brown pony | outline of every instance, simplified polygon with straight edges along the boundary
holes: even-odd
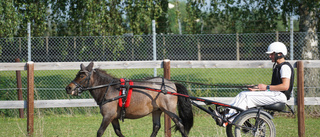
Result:
[[[172,92],[177,92],[183,94],[187,94],[186,88],[181,84],[172,82],[162,78],[152,78],[142,81],[134,82],[134,86],[147,87],[154,89],[159,89],[164,92],[157,92],[142,88],[133,88],[130,104],[125,110],[125,114],[123,118],[132,119],[141,118],[149,114],[152,114],[153,124],[153,131],[151,136],[156,136],[160,128],[160,117],[163,112],[169,116],[174,122],[176,126],[176,130],[179,130],[182,136],[187,136],[193,125],[193,114],[190,99],[185,97],[166,94],[163,94],[167,91]],[[103,117],[101,125],[97,133],[98,137],[102,136],[105,130],[110,123],[112,123],[115,133],[119,136],[123,136],[120,129],[119,120],[121,116],[122,108],[118,104],[120,86],[120,79],[113,77],[102,70],[98,69],[93,69],[93,61],[86,68],[82,63],[80,66],[80,70],[74,79],[66,88],[67,93],[75,96],[80,94],[84,90],[89,90],[92,96],[100,107],[100,112]],[[178,104],[179,117],[176,113],[176,108]]]

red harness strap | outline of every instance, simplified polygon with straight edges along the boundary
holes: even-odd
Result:
[[[124,107],[127,108],[130,104],[131,97],[132,93],[132,88],[129,88],[128,91],[127,98],[126,96],[126,101]],[[119,98],[119,106],[122,107],[123,107],[123,102],[122,98]],[[125,83],[125,79],[122,78],[120,79],[121,85],[125,85],[126,81]],[[121,88],[119,93],[119,97],[120,95],[121,97],[123,90],[125,90],[125,88]],[[130,80],[129,83],[129,85],[133,86],[131,85],[133,85],[133,81]]]

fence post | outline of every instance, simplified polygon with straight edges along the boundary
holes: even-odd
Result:
[[[156,61],[157,60],[156,47],[156,27],[155,20],[152,20],[152,27],[153,41],[153,61]],[[157,75],[157,70],[158,69],[154,68],[154,77],[158,76]]]
[[[48,36],[44,39],[46,39],[46,51],[47,61],[50,62],[50,58],[51,58],[49,54],[49,43]]]
[[[28,23],[27,29],[28,35],[28,62],[31,61],[31,23]]]
[[[298,86],[297,84],[298,90],[297,102],[298,108],[298,133],[299,137],[305,137],[305,123],[304,106],[304,70],[303,61],[298,61],[297,64],[297,78]]]
[[[30,62],[27,62],[27,87],[28,91],[27,98],[27,132],[29,136],[31,136],[33,135],[34,127],[34,63],[32,61],[28,61]]]
[[[293,60],[294,56],[293,55],[293,46],[294,42],[293,29],[294,29],[293,26],[293,18],[291,15],[290,20],[290,60]]]
[[[236,50],[237,54],[237,61],[241,60],[240,59],[240,48],[239,39],[239,35],[240,34],[236,33],[236,40],[237,52]]]
[[[73,42],[74,40],[73,47],[74,45],[73,49],[74,48],[73,56],[73,60],[76,60],[77,58],[76,52],[74,51],[78,51],[75,49],[77,48],[76,37],[74,37]],[[105,54],[105,51],[102,53]],[[104,54],[103,56],[105,56]],[[103,40],[103,42],[104,42],[104,41]]]
[[[22,53],[21,46],[21,38],[19,36],[19,57],[21,57],[21,51]]]
[[[23,100],[22,87],[21,77],[21,73],[18,69],[18,71],[16,71],[17,88],[18,101],[19,100]],[[20,118],[24,118],[24,110],[25,109],[21,108],[19,110],[19,116]],[[17,58],[16,57],[15,62],[20,62],[20,60],[21,59]]]
[[[165,137],[171,137],[171,121],[170,117],[166,114],[164,116],[164,121],[165,129],[164,127],[165,133]],[[169,79],[170,79],[170,61],[169,59],[165,59],[163,62],[164,74],[164,78]]]
[[[198,36],[197,38],[197,42],[198,56],[198,61],[201,61],[201,46]]]

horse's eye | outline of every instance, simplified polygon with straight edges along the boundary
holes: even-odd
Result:
[[[85,75],[80,75],[80,77],[81,79],[85,77]]]

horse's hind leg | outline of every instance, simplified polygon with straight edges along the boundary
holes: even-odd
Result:
[[[113,128],[114,128],[114,132],[120,137],[124,137],[121,132],[119,121],[118,119],[114,119],[112,122]]]
[[[183,137],[187,137],[187,134],[185,133],[184,126],[181,121],[181,120],[176,114],[169,111],[164,111],[173,121],[175,124],[177,128],[180,132]]]
[[[156,137],[156,136],[158,132],[161,127],[160,118],[162,111],[156,111],[152,113],[153,125],[153,131],[151,135],[151,137]]]

